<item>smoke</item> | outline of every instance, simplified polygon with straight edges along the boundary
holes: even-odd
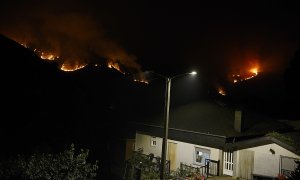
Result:
[[[96,14],[97,11],[101,11],[101,9],[96,9],[81,1],[65,1],[59,4],[52,1],[47,2],[31,1],[16,1],[15,3],[5,4],[1,16],[2,25],[0,27],[0,33],[1,33],[17,41],[17,42],[25,44],[31,48],[36,49],[42,52],[54,54],[59,57],[59,65],[65,64],[72,65],[85,64],[105,58],[108,61],[120,64],[129,70],[139,71],[141,67],[136,61],[136,57],[126,52],[126,50],[119,45],[119,43],[108,36],[109,31],[105,29],[102,22],[103,18],[99,18]]]
[[[252,68],[257,67],[260,74],[261,73],[276,74],[284,72],[289,62],[298,46],[296,35],[290,29],[290,31],[268,27],[264,29],[253,25],[253,29],[251,25],[243,25],[246,27],[241,27],[241,25],[236,25],[233,27],[229,28],[218,26],[217,30],[204,33],[202,40],[202,42],[196,42],[199,48],[195,48],[190,53],[187,58],[197,62],[197,59],[201,67],[203,67],[203,71],[210,71],[206,73],[213,81],[221,77],[231,76],[234,74],[245,74]]]

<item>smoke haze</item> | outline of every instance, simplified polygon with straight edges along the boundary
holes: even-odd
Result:
[[[251,66],[257,64],[262,72],[282,72],[287,66],[296,49],[300,47],[300,38],[299,11],[296,5],[290,3],[261,1],[241,2],[203,3],[199,5],[194,3],[187,3],[165,2],[157,3],[153,1],[132,1],[128,3],[121,1],[110,1],[105,2],[90,0],[91,1],[67,0],[62,2],[48,1],[23,1],[14,0],[10,1],[2,1],[1,22],[0,32],[12,38],[29,43],[44,51],[53,51],[60,55],[61,63],[67,63],[77,62],[88,63],[98,57],[122,64],[127,68],[136,70],[141,69],[140,63],[144,67],[163,72],[171,68],[182,69],[178,72],[186,71],[181,68],[194,68],[204,72],[206,77],[213,77],[222,76],[239,71],[245,71]],[[140,59],[138,64],[135,54]]]
[[[17,41],[17,42],[25,44],[31,48],[47,53],[52,53],[59,57],[59,63],[61,64],[75,65],[79,63],[84,64],[103,58],[111,62],[118,63],[130,70],[139,71],[141,67],[137,62],[135,56],[128,53],[126,51],[116,40],[113,40],[107,35],[108,33],[101,22],[101,18],[97,17],[93,8],[82,1],[64,1],[61,3],[55,3],[51,1],[45,1],[41,2],[37,1],[20,1],[22,2],[7,4],[5,8],[5,12],[2,12],[1,19],[3,23],[0,28],[1,33]]]

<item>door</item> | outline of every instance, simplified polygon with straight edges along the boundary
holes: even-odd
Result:
[[[134,150],[135,140],[136,139],[127,139],[126,142],[126,147],[125,156],[125,160],[127,160],[131,158]]]
[[[254,166],[254,151],[248,150],[240,150],[239,153],[238,169],[238,173],[237,173],[240,178],[245,179],[252,179],[253,172]],[[277,171],[279,170],[276,167]]]
[[[172,142],[168,142],[168,159],[170,162],[170,170],[175,170],[177,169],[176,164],[176,154],[177,144]]]
[[[224,151],[223,156],[224,156],[223,163],[223,174],[226,175],[232,176],[233,174],[233,152],[231,151]]]

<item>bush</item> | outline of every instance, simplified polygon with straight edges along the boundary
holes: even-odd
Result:
[[[290,180],[299,180],[300,178],[300,161],[295,161],[297,165],[296,169],[295,170],[291,172],[291,176],[287,178]]]
[[[129,173],[128,171],[129,176],[128,179],[135,179],[137,178],[135,172],[136,174],[139,170],[141,174],[140,175],[142,179],[159,179],[159,171],[157,162],[153,162],[154,155],[153,154],[147,155],[142,154],[142,150],[140,149],[139,148],[138,152],[135,152],[130,160],[128,161],[130,165],[130,168],[128,169]]]
[[[98,168],[98,164],[97,160],[94,164],[87,163],[87,159],[89,154],[89,149],[83,150],[82,148],[76,156],[75,152],[74,143],[70,147],[70,148],[61,153],[56,154],[46,153],[36,153],[27,158],[21,157],[23,156],[18,156],[16,160],[10,161],[10,167],[4,175],[6,179],[14,177],[21,177],[25,179],[29,179],[34,180],[38,179],[41,180],[47,179],[60,180],[77,180],[81,179],[92,180],[97,176],[96,172]]]

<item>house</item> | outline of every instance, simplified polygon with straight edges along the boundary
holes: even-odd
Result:
[[[247,179],[255,179],[260,177],[269,178],[276,178],[279,174],[283,174],[287,175],[294,170],[296,165],[294,161],[300,159],[299,151],[290,143],[288,137],[300,137],[299,129],[281,121],[277,121],[249,111],[232,109],[219,102],[205,101],[195,103],[186,105],[172,110],[170,114],[170,121],[168,137],[167,158],[170,162],[170,170],[176,170],[182,163],[196,167],[200,167],[205,165],[207,160],[214,162],[218,162],[218,166],[216,175],[227,175]],[[149,119],[139,122],[132,122],[131,127],[134,127],[136,133],[133,139],[128,140],[135,150],[142,149],[144,154],[154,154],[154,156],[161,156],[163,129],[163,117]],[[296,138],[296,143],[300,141]]]

